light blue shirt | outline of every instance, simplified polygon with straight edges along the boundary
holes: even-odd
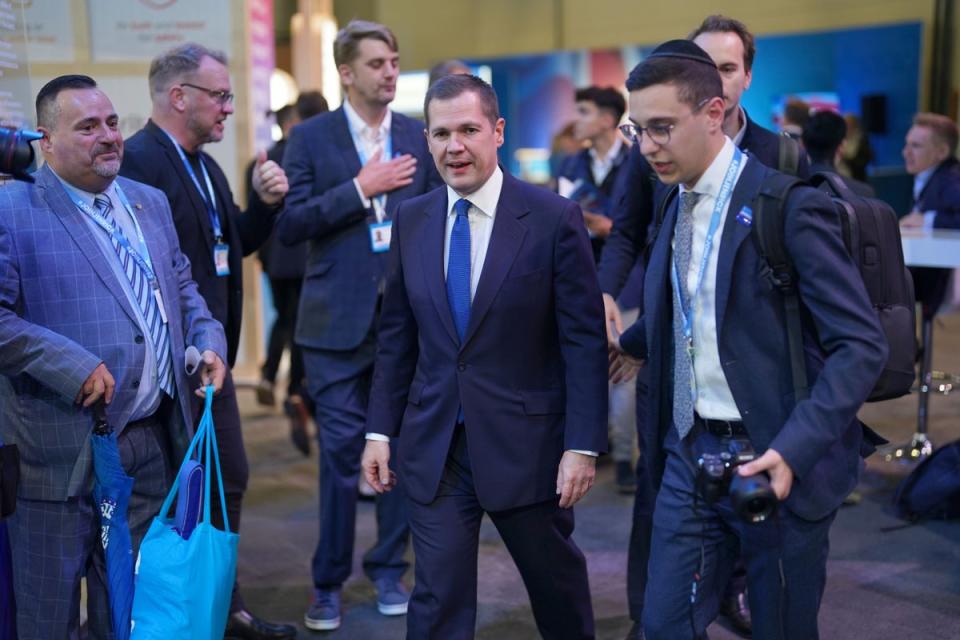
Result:
[[[913,192],[914,203],[916,203],[933,174],[939,166],[939,163],[917,174],[914,179]],[[928,210],[923,212],[924,223],[923,228],[928,230],[933,229],[936,214],[936,210]]]
[[[116,251],[109,236],[88,214],[81,212],[107,261],[121,285],[131,308],[134,312],[139,329],[145,340],[145,355],[139,383],[130,418],[131,422],[147,417],[155,413],[160,403],[163,393],[159,384],[155,345],[139,304],[135,297],[129,280],[124,272]],[[116,192],[114,182],[103,193],[109,197],[113,205],[111,213],[123,233],[134,247],[144,256],[149,255],[147,247],[140,244],[134,223]],[[77,188],[57,176],[70,196],[83,202],[93,208],[96,195]]]

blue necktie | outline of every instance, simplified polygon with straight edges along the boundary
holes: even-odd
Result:
[[[673,421],[681,439],[687,435],[693,426],[694,409],[694,396],[692,363],[683,326],[678,292],[673,292],[674,368]],[[674,233],[674,261],[677,269],[678,285],[686,292],[687,275],[691,259],[693,228],[693,212],[699,195],[690,191],[684,191],[681,195],[679,208]],[[696,301],[691,299],[689,312],[692,313]]]
[[[459,199],[454,206],[456,217],[450,237],[446,285],[448,300],[459,338],[462,343],[469,322],[471,301],[470,293],[471,275],[471,244],[469,220],[467,215],[470,207],[470,202],[464,199]]]
[[[122,268],[130,282],[132,290],[149,330],[151,341],[155,350],[159,385],[162,390],[172,397],[174,393],[174,385],[169,334],[167,324],[163,322],[158,305],[147,275],[130,253],[117,239],[117,234],[123,234],[111,213],[113,206],[108,195],[100,194],[95,197],[94,206],[114,229],[115,233],[111,235],[112,244],[120,260]]]

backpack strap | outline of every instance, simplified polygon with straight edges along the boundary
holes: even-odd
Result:
[[[778,155],[778,170],[791,176],[797,176],[799,173],[800,155],[801,151],[799,143],[795,139],[784,133],[779,136]]]
[[[753,217],[753,226],[756,232],[761,255],[767,263],[763,275],[770,284],[781,292],[784,302],[785,316],[795,401],[799,401],[810,396],[803,352],[799,297],[794,269],[786,250],[784,239],[784,206],[790,190],[803,183],[797,178],[780,173],[773,173],[765,178],[756,199]]]

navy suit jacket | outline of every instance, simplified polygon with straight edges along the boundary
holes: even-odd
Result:
[[[761,275],[766,266],[750,227],[737,220],[737,211],[752,204],[765,175],[774,172],[750,158],[733,192],[720,243],[716,285],[716,316],[719,353],[723,371],[751,441],[759,454],[771,447],[781,454],[796,476],[786,506],[803,519],[818,520],[833,512],[856,484],[862,460],[863,428],[855,416],[872,388],[886,360],[886,343],[858,272],[844,246],[838,216],[826,195],[812,188],[795,188],[787,200],[785,227],[786,247],[796,268],[801,301],[804,342],[810,397],[797,403],[794,397],[782,296]],[[673,202],[652,248],[644,285],[644,316],[622,335],[621,344],[630,354],[647,359],[650,370],[650,417],[644,452],[656,487],[663,473],[663,439],[672,425],[673,369],[672,287],[670,282],[671,246],[678,205]]]
[[[954,157],[950,157],[939,165],[928,181],[916,202],[914,209],[922,212],[934,210],[938,213],[934,218],[934,228],[946,228],[955,229],[960,228],[960,162]]]
[[[578,205],[540,188],[527,185],[505,174],[492,232],[463,344],[458,340],[445,288],[443,256],[447,213],[447,191],[444,187],[403,203],[395,216],[389,275],[379,327],[377,356],[367,420],[367,431],[399,438],[398,469],[409,496],[420,503],[431,503],[437,492],[461,404],[477,496],[483,509],[497,511],[554,499],[559,460],[566,449],[606,451],[607,365],[602,303],[581,211]]]
[[[213,255],[214,247],[213,230],[208,213],[200,194],[186,170],[170,138],[151,120],[143,128],[126,140],[121,175],[147,184],[163,191],[169,202],[181,249],[191,259],[193,276],[212,314],[224,327],[228,344],[228,364],[232,367],[236,358],[241,328],[243,297],[243,257],[252,253],[269,237],[277,209],[265,204],[254,194],[249,208],[242,212],[236,204],[226,176],[213,158],[201,150],[201,156],[210,176],[217,201],[217,208],[225,240],[229,246],[229,276],[223,277],[216,274]]]
[[[647,244],[647,233],[662,198],[670,191],[659,180],[635,144],[632,148],[613,196],[613,229],[606,242],[599,267],[599,275],[602,291],[616,298],[620,295],[632,269],[642,255]],[[741,149],[767,167],[776,168],[779,162],[779,148],[781,136],[756,124],[745,114],[744,135],[739,145]],[[806,179],[810,173],[808,160],[805,153],[800,152],[798,176]]]
[[[15,182],[0,188],[0,440],[20,447],[22,480],[19,495],[26,499],[61,500],[88,493],[92,488],[91,411],[78,407],[73,401],[85,380],[102,361],[116,381],[115,397],[107,409],[108,422],[120,431],[130,419],[149,342],[143,338],[137,316],[88,222],[52,171],[45,166],[36,173],[36,185]],[[168,426],[176,460],[181,458],[192,434],[191,387],[183,368],[186,344],[226,356],[226,344],[222,328],[211,316],[191,277],[190,261],[180,251],[166,198],[157,190],[123,178],[116,179],[136,212],[159,283],[168,319],[178,408]]]
[[[335,111],[319,114],[294,127],[289,137],[283,163],[290,185],[286,206],[277,223],[277,233],[281,242],[290,245],[309,239],[310,245],[298,316],[295,338],[298,344],[316,349],[351,350],[362,344],[374,322],[380,283],[386,275],[387,253],[372,253],[367,222],[374,219],[372,210],[365,209],[353,182],[362,167],[342,107]],[[441,182],[427,148],[423,123],[392,112],[391,137],[393,155],[410,154],[418,160],[411,184],[387,194],[387,215],[392,218],[401,202],[438,186]]]

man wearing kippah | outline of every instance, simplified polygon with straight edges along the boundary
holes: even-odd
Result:
[[[662,45],[632,71],[627,81],[632,132],[641,153],[664,185],[679,185],[652,246],[644,284],[643,316],[615,342],[625,355],[612,367],[632,369],[645,361],[650,373],[649,416],[644,448],[649,476],[657,492],[642,629],[649,640],[701,638],[718,612],[721,593],[738,553],[745,559],[755,638],[817,638],[817,613],[825,584],[829,528],[839,506],[858,480],[865,429],[855,414],[872,388],[886,358],[886,345],[857,270],[845,248],[834,209],[826,196],[808,186],[795,188],[785,202],[785,248],[793,263],[801,308],[808,389],[795,397],[780,291],[760,276],[767,264],[750,238],[757,192],[777,173],[742,152],[724,133],[725,108],[719,71],[710,56],[690,40],[674,40]],[[711,460],[728,461],[727,477],[768,485],[767,496],[775,510],[764,518],[741,508],[725,491],[710,492],[704,469]]]

